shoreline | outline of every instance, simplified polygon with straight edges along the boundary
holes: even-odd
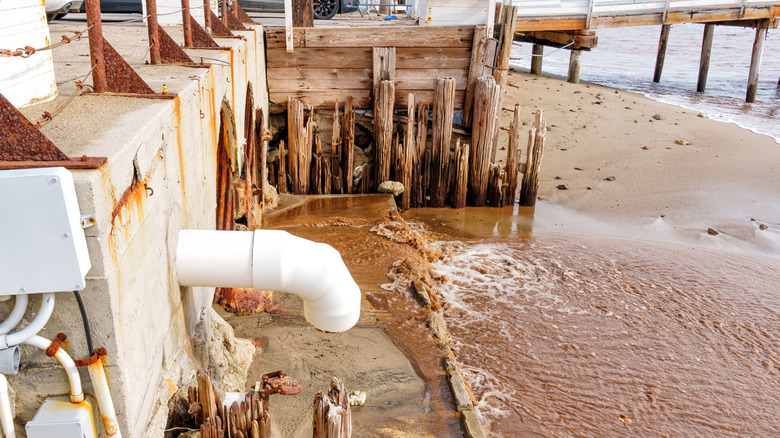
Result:
[[[503,107],[521,104],[522,120],[529,124],[537,108],[542,110],[549,129],[539,180],[539,201],[534,226],[534,230],[605,235],[713,248],[719,248],[766,255],[780,256],[780,196],[774,188],[780,161],[780,147],[772,137],[752,132],[729,122],[714,120],[678,106],[659,102],[640,94],[588,83],[572,84],[550,75],[539,77],[511,71],[508,83],[519,87],[508,87]],[[508,126],[512,113],[504,111],[500,125]],[[506,134],[500,134],[499,145],[506,145]]]

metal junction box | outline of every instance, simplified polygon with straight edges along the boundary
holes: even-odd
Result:
[[[0,295],[9,295],[79,290],[85,288],[85,276],[91,265],[81,221],[73,179],[69,171],[61,168],[50,168],[7,170],[0,171]]]
[[[46,399],[37,412],[32,420],[26,424],[25,429],[28,438],[97,438],[96,429],[91,400],[87,399],[80,403],[71,403],[67,397],[52,397]]]

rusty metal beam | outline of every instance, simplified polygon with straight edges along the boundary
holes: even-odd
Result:
[[[190,12],[189,4],[189,0],[181,0],[182,9],[183,29],[185,44],[185,48],[193,48],[192,31],[191,24],[192,18]]]
[[[234,13],[237,17],[242,23],[257,24],[240,6],[237,1],[233,0],[232,3]]]
[[[220,46],[214,40],[211,36],[197,21],[190,17],[190,22],[192,29],[192,40],[194,48],[219,48]]]
[[[77,159],[71,159],[58,148],[31,122],[0,93],[0,170],[5,169],[44,167],[51,167],[60,166],[72,169],[90,169],[99,167],[106,161],[105,157],[84,157]]]
[[[145,0],[147,12],[147,24],[149,39],[151,64],[157,65],[162,63],[161,52],[160,48],[159,27],[157,16],[157,11],[156,0]]]
[[[100,93],[108,91],[108,87],[106,77],[106,69],[103,51],[103,38],[101,16],[100,5],[99,0],[86,0],[86,10],[89,39],[91,66],[92,64],[93,87],[96,92]]]
[[[221,0],[221,6],[223,22],[229,30],[248,30],[241,22],[233,13],[228,7],[227,0]]]
[[[225,24],[224,25],[209,7],[206,12],[210,17],[209,22],[211,26],[211,35],[218,37],[236,37]]]

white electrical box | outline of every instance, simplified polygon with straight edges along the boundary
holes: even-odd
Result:
[[[67,169],[59,167],[0,171],[0,295],[9,295],[81,290],[85,288],[85,275],[91,266],[72,176]]]
[[[28,438],[96,438],[97,434],[91,401],[87,398],[83,402],[74,404],[66,397],[52,397],[46,399],[30,422],[26,423],[25,429]]]

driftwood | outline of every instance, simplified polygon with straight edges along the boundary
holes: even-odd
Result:
[[[513,204],[515,199],[517,189],[519,160],[519,147],[521,127],[520,116],[520,105],[516,104],[514,110],[514,118],[510,125],[507,149],[507,159],[505,169],[505,181],[506,187],[503,196],[505,204]]]
[[[535,206],[538,188],[538,175],[540,168],[544,147],[546,131],[546,124],[542,121],[543,115],[542,110],[537,110],[536,117],[532,128],[529,132],[529,139],[527,149],[527,155],[526,166],[521,189],[519,202],[521,206]]]
[[[313,438],[350,438],[352,433],[351,420],[351,411],[345,386],[337,377],[333,377],[330,384],[330,389],[327,395],[320,392],[315,396],[312,422],[313,430]]]
[[[434,95],[431,154],[430,173],[431,183],[430,190],[431,206],[438,208],[444,207],[446,198],[449,169],[452,129],[452,123],[454,111],[455,80],[451,78],[437,78]]]
[[[501,90],[492,76],[478,78],[475,92],[474,119],[472,135],[472,141],[469,160],[470,164],[467,199],[469,204],[473,206],[485,206],[487,199],[487,192],[493,141],[500,114],[500,96]]]

